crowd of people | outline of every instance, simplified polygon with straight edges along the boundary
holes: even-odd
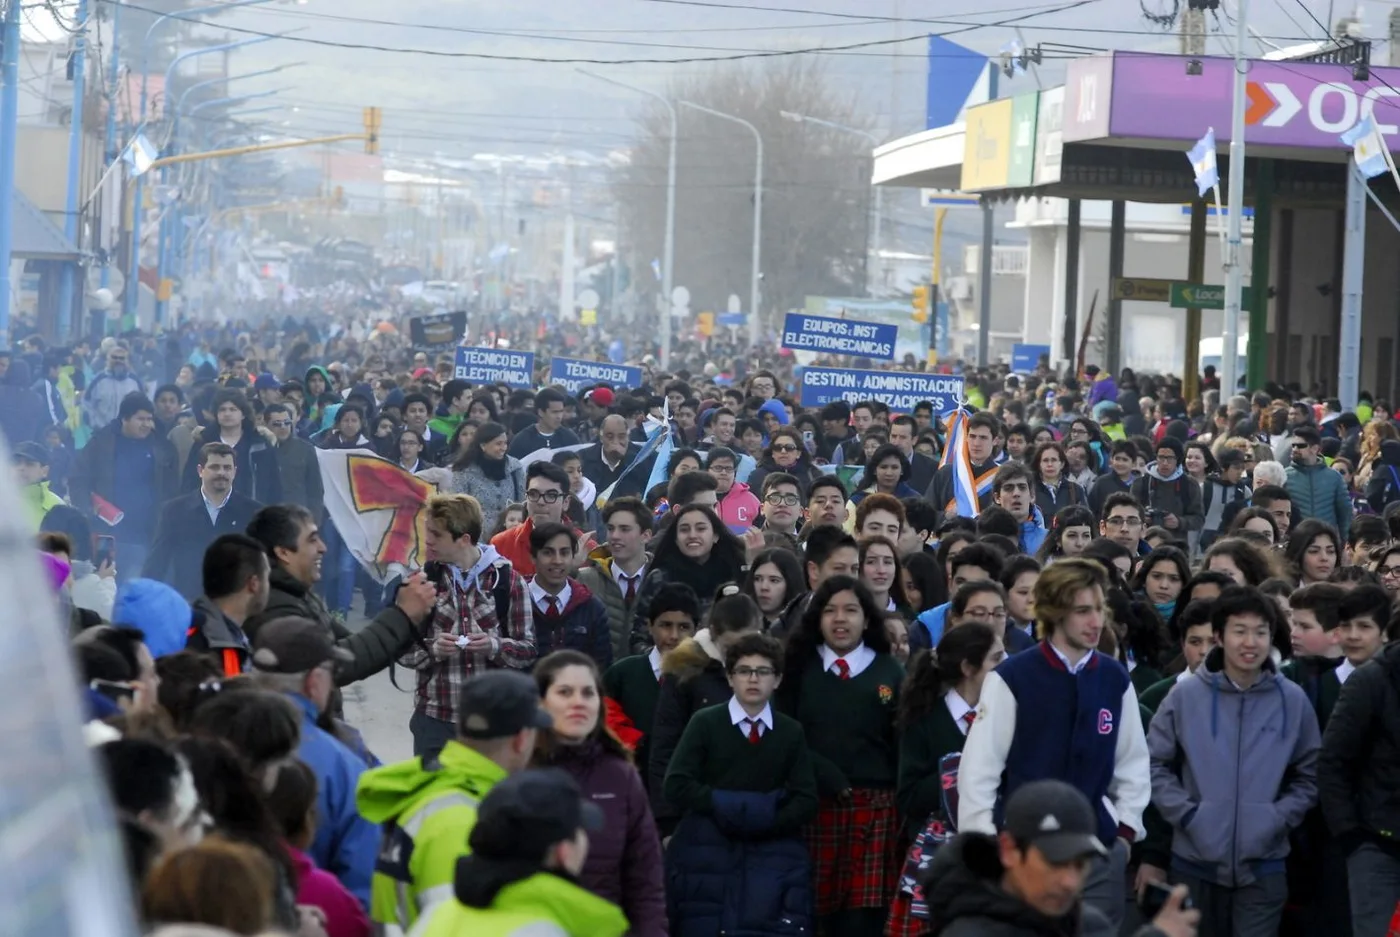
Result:
[[[32,338],[10,355],[1,420],[52,589],[66,618],[90,720],[85,730],[110,788],[141,920],[152,928],[203,925],[233,934],[632,936],[1131,935],[1387,935],[1400,902],[1400,648],[1400,433],[1384,400],[1353,407],[1277,385],[1250,396],[1223,396],[1208,371],[1202,400],[1184,401],[1176,381],[1132,374],[966,371],[967,410],[950,418],[926,401],[901,414],[875,399],[802,407],[792,359],[681,344],[671,372],[645,356],[643,386],[521,389],[456,379],[451,354],[413,347],[392,327],[276,322],[233,337],[221,329],[55,350]],[[422,506],[420,566],[382,588],[328,516],[318,449],[366,450],[437,486]],[[384,671],[411,682],[413,759],[385,765],[345,716],[340,688]],[[539,350],[581,352],[566,336],[539,336]],[[965,451],[944,453],[954,421]]]

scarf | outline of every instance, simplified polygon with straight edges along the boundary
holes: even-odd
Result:
[[[499,481],[504,479],[506,475],[508,457],[497,459],[488,458],[483,451],[476,458],[476,463],[487,478],[494,481]]]
[[[1170,622],[1176,608],[1177,600],[1164,603],[1154,603],[1153,606],[1164,622]]]

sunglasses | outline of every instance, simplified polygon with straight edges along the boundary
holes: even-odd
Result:
[[[798,451],[798,447],[792,444],[776,444],[771,447],[773,452],[789,453]]]

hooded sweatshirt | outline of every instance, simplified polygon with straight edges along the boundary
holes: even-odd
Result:
[[[489,860],[463,862],[464,881],[458,889],[458,898],[447,902],[435,910],[423,927],[415,930],[411,937],[457,937],[462,934],[477,937],[619,937],[628,932],[629,922],[621,909],[563,876],[546,871],[540,871],[500,887]]]
[[[727,493],[720,497],[716,506],[716,510],[721,520],[735,533],[741,533],[754,526],[761,513],[761,502],[752,492],[747,484],[736,481]]]
[[[1278,675],[1271,660],[1264,658],[1264,669],[1255,683],[1242,689],[1223,673],[1223,649],[1217,648],[1208,655],[1203,666],[1169,692],[1153,718],[1148,734],[1153,803],[1175,830],[1172,841],[1173,869],[1230,888],[1246,886],[1267,875],[1283,875],[1290,834],[1317,800],[1316,768],[1321,739],[1315,713],[1302,688]]]
[[[1165,514],[1175,515],[1181,521],[1177,531],[1191,531],[1200,530],[1204,522],[1201,490],[1198,483],[1185,474],[1184,468],[1179,464],[1171,474],[1163,474],[1156,461],[1148,465],[1143,475],[1136,480],[1132,487],[1132,493],[1149,513],[1148,522],[1149,526],[1161,524]]]
[[[364,772],[356,791],[359,813],[372,823],[386,824],[386,842],[402,841],[407,859],[397,864],[378,862],[371,883],[370,919],[381,924],[415,921],[424,905],[450,898],[458,859],[468,851],[468,837],[475,824],[479,802],[507,773],[500,765],[457,741],[449,741],[435,759],[416,758]],[[399,908],[398,886],[405,884],[407,907]],[[403,831],[421,816],[421,824],[411,836]]]

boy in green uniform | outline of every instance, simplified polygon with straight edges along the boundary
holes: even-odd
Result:
[[[664,786],[665,799],[684,813],[667,850],[668,893],[673,933],[682,930],[682,908],[675,899],[683,895],[684,927],[693,929],[699,919],[710,923],[705,933],[746,933],[781,919],[796,934],[810,926],[811,872],[801,827],[816,815],[818,805],[816,780],[803,728],[797,720],[774,711],[770,701],[782,679],[784,658],[781,644],[769,635],[747,634],[726,651],[726,671],[734,694],[728,703],[699,710],[686,727],[667,770]],[[723,889],[713,887],[718,877]]]
[[[1193,601],[1183,609],[1177,625],[1181,634],[1181,653],[1186,666],[1180,673],[1157,682],[1142,692],[1139,702],[1150,714],[1154,714],[1167,694],[1177,683],[1189,678],[1196,670],[1215,645],[1215,638],[1210,619],[1211,602],[1206,601]]]
[[[690,586],[682,583],[674,583],[661,587],[648,608],[649,621],[648,628],[653,646],[649,651],[621,659],[608,668],[603,677],[605,695],[617,704],[642,736],[635,749],[635,764],[647,766],[648,745],[660,689],[662,657],[689,637],[693,637],[699,617],[697,596]]]
[[[1332,583],[1315,583],[1292,592],[1289,598],[1293,657],[1281,667],[1281,673],[1303,688],[1317,715],[1320,727],[1323,732],[1340,692],[1341,683],[1337,671],[1344,661],[1344,654],[1338,641],[1341,607],[1348,591]]]

